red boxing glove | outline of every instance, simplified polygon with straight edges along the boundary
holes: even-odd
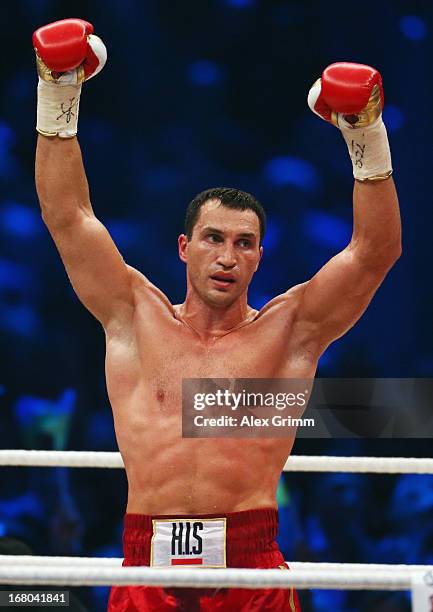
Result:
[[[63,138],[76,136],[81,88],[81,84],[97,74],[104,66],[107,58],[106,49],[101,39],[93,34],[93,25],[86,21],[79,19],[65,19],[44,26],[35,31],[32,39],[36,54],[36,60],[39,77],[38,94],[37,125],[38,132],[46,136],[59,136]]]
[[[311,110],[320,116],[338,127],[342,127],[338,122],[338,114],[342,115],[346,121],[354,127],[364,127],[373,123],[381,114],[384,104],[384,98],[381,74],[376,70],[368,65],[344,62],[330,64],[323,72],[322,78],[315,82],[309,93],[308,102]]]
[[[93,34],[93,25],[86,21],[79,19],[72,18],[51,23],[36,30],[33,35],[32,40],[36,52],[38,72],[40,77],[45,81],[72,84],[79,84],[97,74],[103,67],[106,61],[106,51],[105,46],[99,38]],[[77,69],[75,80],[70,76],[66,79],[62,78],[62,73],[69,72]]]
[[[32,37],[33,45],[40,58],[52,71],[59,72],[63,72],[77,68],[85,60],[88,45],[87,38],[88,34],[93,34],[94,30],[93,25],[86,21],[79,19],[67,19],[54,22],[38,29],[34,32]]]
[[[353,167],[354,177],[361,181],[374,181],[387,179],[392,173],[391,158],[386,130],[381,117],[384,101],[381,75],[377,70],[367,65],[344,62],[330,64],[323,72],[322,78],[317,80],[309,91],[308,104],[314,113],[339,128],[347,144]]]

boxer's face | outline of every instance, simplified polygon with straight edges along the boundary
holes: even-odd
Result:
[[[260,229],[259,220],[255,212],[251,210],[244,211],[226,208],[217,199],[208,201],[201,207],[199,217],[194,227],[190,242],[185,235],[179,237],[179,256],[187,265],[187,276],[192,287],[205,303],[219,307],[227,307],[234,303],[246,290],[262,256],[262,247],[260,247]]]

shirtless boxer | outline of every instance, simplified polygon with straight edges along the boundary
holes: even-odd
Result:
[[[129,487],[124,536],[125,565],[173,565],[189,559],[189,563],[214,566],[276,568],[285,564],[275,542],[277,530],[276,491],[279,476],[293,445],[294,435],[287,439],[181,439],[181,378],[209,377],[218,378],[314,378],[319,356],[333,340],[343,335],[359,318],[400,253],[400,221],[386,131],[381,118],[383,97],[380,73],[368,66],[341,63],[329,66],[310,91],[308,104],[317,115],[339,127],[347,143],[354,168],[354,227],[351,242],[310,280],[273,299],[259,313],[247,304],[247,289],[262,257],[262,211],[254,197],[234,189],[209,192],[198,196],[189,207],[187,232],[179,237],[179,257],[186,263],[187,289],[184,304],[173,306],[167,297],[142,274],[125,263],[104,226],[94,215],[76,133],[81,83],[97,73],[106,61],[105,47],[87,22],[71,19],[40,28],[33,37],[39,73],[37,131],[36,184],[44,220],[56,244],[72,284],[80,300],[101,323],[106,334],[106,376],[119,448],[124,461]],[[295,610],[299,607],[293,590],[182,590],[142,587],[112,588],[109,610]]]

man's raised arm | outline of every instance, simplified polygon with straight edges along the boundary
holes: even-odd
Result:
[[[93,35],[93,26],[85,21],[74,19],[68,19],[42,27],[34,33],[33,42],[37,56],[37,64],[39,76],[37,129],[39,133],[36,154],[36,185],[43,218],[55,242],[75,291],[82,302],[104,326],[130,315],[133,307],[133,295],[131,285],[131,273],[118,251],[106,229],[93,213],[79,145],[76,136],[81,83],[98,73],[107,61],[105,47],[100,39]]]
[[[298,322],[307,341],[311,339],[319,354],[334,340],[344,334],[359,319],[386,275],[401,253],[401,226],[397,195],[391,175],[392,171],[391,159],[386,131],[381,115],[383,104],[382,81],[379,73],[371,67],[358,64],[340,63],[329,66],[324,72],[322,78],[313,85],[309,95],[309,103],[312,110],[322,118],[339,127],[347,143],[353,166],[355,181],[353,198],[354,210],[354,226],[351,242],[345,249],[334,257],[308,282],[303,285],[298,317]]]

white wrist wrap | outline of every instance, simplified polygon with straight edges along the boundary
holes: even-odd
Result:
[[[62,138],[71,138],[77,134],[77,128],[80,96],[81,92],[81,85],[73,84],[68,84],[66,79],[61,83],[52,83],[46,82],[39,78],[38,89],[37,122],[37,131],[46,136],[58,136]],[[70,81],[73,81],[72,73],[65,73],[71,75]]]
[[[386,128],[380,115],[375,122],[368,126],[364,127],[354,128],[340,115],[338,115],[338,125],[347,144],[353,167],[353,175],[355,179],[362,181],[369,181],[382,180],[389,177],[392,173],[392,166],[390,150]]]

